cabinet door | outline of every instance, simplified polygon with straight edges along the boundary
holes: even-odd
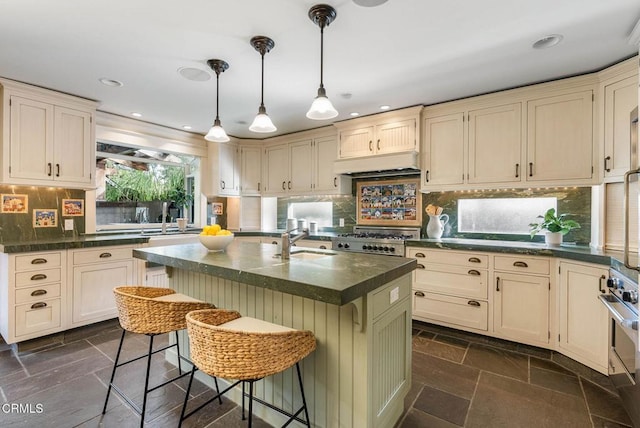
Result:
[[[364,128],[340,131],[339,138],[340,149],[339,154],[340,158],[349,158],[354,157],[369,156],[374,154],[373,141],[373,135],[374,131],[373,127],[364,127]]]
[[[91,166],[95,161],[94,147],[96,142],[91,141],[91,122],[92,118],[90,113],[57,106],[54,109],[54,127],[53,176],[54,180],[79,183],[92,183]]]
[[[287,185],[287,190],[294,193],[305,192],[311,192],[313,180],[312,140],[306,140],[289,144],[289,158],[290,168],[289,166],[290,176]]]
[[[289,149],[287,145],[272,146],[265,149],[264,160],[264,167],[265,175],[264,177],[265,185],[264,192],[273,195],[282,194],[286,194],[287,188],[289,165]]]
[[[424,146],[423,187],[436,187],[440,185],[454,185],[463,183],[464,163],[464,145],[463,112],[437,117],[425,118],[424,123],[425,137]]]
[[[600,288],[605,286],[601,283],[607,278],[608,271],[600,267],[564,262],[560,262],[559,318],[559,346],[565,354],[606,374],[608,361],[608,312],[598,298]]]
[[[638,76],[633,76],[605,86],[604,93],[604,136],[605,146],[604,173],[605,177],[622,177],[627,170],[636,167],[637,161],[632,163],[631,157],[637,154],[637,147],[631,147],[630,134],[630,113],[638,104]]]
[[[220,144],[218,149],[219,151],[219,190],[221,195],[239,195],[239,178],[238,173],[239,169],[238,164],[238,150],[236,146],[225,144]]]
[[[341,181],[337,175],[333,173],[333,165],[337,155],[337,139],[334,137],[328,137],[324,138],[319,138],[314,140],[315,148],[315,184],[314,191],[326,190],[330,192],[335,192],[338,188]]]
[[[11,119],[10,138],[10,174],[11,178],[42,180],[51,181],[53,176],[53,145],[54,117],[52,105],[16,96],[12,96],[10,100],[11,105],[10,110]]]
[[[261,149],[258,147],[241,147],[241,195],[259,195],[261,190]]]
[[[522,140],[521,113],[521,103],[507,105],[471,111],[469,112],[468,131],[469,146],[468,183],[491,183],[520,182],[522,177],[521,164],[521,144]]]
[[[416,123],[415,119],[407,120],[389,123],[376,126],[375,131],[376,139],[374,151],[378,154],[382,154],[416,150]]]
[[[121,261],[119,262],[77,266],[73,266],[72,320],[73,324],[85,324],[101,320],[117,317],[117,311],[113,291],[114,287],[133,283],[133,261]]]
[[[526,180],[532,182],[552,180],[559,184],[563,180],[591,180],[593,172],[593,143],[592,126],[593,104],[592,98],[593,92],[589,90],[580,92],[528,101],[527,106],[527,153]]]
[[[501,272],[494,272],[494,332],[505,338],[521,342],[536,344],[547,344],[549,340],[549,278],[534,276],[513,274]]]

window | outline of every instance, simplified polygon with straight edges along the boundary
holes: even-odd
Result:
[[[288,218],[304,219],[307,221],[307,225],[312,221],[317,222],[318,228],[327,227],[332,227],[333,217],[333,206],[332,202],[298,202],[296,203],[290,203],[288,207]]]
[[[525,235],[529,235],[530,223],[537,221],[537,216],[551,208],[557,209],[557,197],[532,197],[530,198],[498,198],[476,199],[458,199],[458,232]]]
[[[96,196],[96,225],[101,228],[121,228],[147,226],[155,226],[162,221],[162,203],[166,201],[169,205],[166,221],[173,222],[180,217],[186,217],[192,224],[197,203],[194,199],[195,179],[198,166],[198,158],[191,156],[180,155],[120,144],[99,142],[97,146],[96,163],[96,174],[98,185]]]

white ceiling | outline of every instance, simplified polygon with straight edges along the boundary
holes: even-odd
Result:
[[[132,111],[144,114],[142,120],[179,129],[184,125],[192,125],[192,132],[205,134],[215,117],[215,76],[205,63],[208,58],[226,59],[231,68],[220,76],[220,119],[228,134],[245,138],[263,138],[267,135],[249,132],[248,128],[260,104],[260,56],[249,44],[250,37],[263,34],[275,40],[275,48],[265,56],[265,106],[278,130],[274,135],[317,127],[328,123],[309,120],[305,116],[319,84],[320,29],[306,15],[311,6],[320,2],[307,0],[57,0],[0,0],[0,76],[100,101],[100,110],[129,117]],[[368,114],[379,112],[379,105],[388,104],[392,109],[421,104],[429,104],[597,70],[638,53],[638,47],[628,44],[628,37],[640,17],[639,0],[390,0],[381,6],[370,8],[358,6],[351,0],[326,0],[337,9],[337,18],[325,31],[324,87],[340,114],[335,120],[349,119],[352,111]],[[207,71],[213,78],[203,82],[186,80],[176,71],[182,67],[192,67]],[[538,51],[530,47],[537,39],[550,34],[563,34],[564,40],[555,47]],[[97,80],[104,77],[123,81],[123,88],[106,87]]]

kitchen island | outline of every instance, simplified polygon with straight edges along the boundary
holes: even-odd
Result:
[[[317,350],[303,361],[304,386],[313,427],[392,427],[403,412],[405,394],[409,391],[411,380],[411,272],[417,267],[415,260],[395,257],[316,250],[293,251],[290,260],[281,260],[274,245],[235,241],[223,252],[209,252],[199,244],[180,245],[134,250],[134,257],[165,265],[169,276],[169,286],[177,291],[212,303],[221,308],[238,310],[241,314],[294,328],[311,330],[317,339]],[[301,402],[294,374],[289,370],[281,374],[268,378],[258,384],[256,396],[290,411]],[[280,414],[262,406],[255,406],[255,414],[273,425],[279,426],[284,422]],[[187,338],[185,333],[181,337],[181,350],[188,356]],[[211,379],[199,372],[201,380],[211,385]],[[240,402],[240,393],[236,391],[231,397],[235,402]],[[167,358],[176,360],[170,353]]]

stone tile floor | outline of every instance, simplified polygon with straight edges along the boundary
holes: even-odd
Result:
[[[430,427],[578,427],[629,427],[630,423],[606,377],[554,352],[418,322],[414,322],[413,337],[413,384],[405,403],[406,410],[397,428]],[[106,389],[121,332],[116,322],[106,322],[83,333],[70,334],[64,345],[50,345],[42,350],[17,353],[0,343],[0,427],[139,427],[139,417],[115,395],[111,397],[106,415],[101,415]],[[182,379],[152,393],[149,400],[146,427],[176,427],[188,379]],[[212,404],[185,422],[185,427],[232,428],[245,426],[240,417],[240,408],[226,399],[223,406]],[[118,374],[124,388],[138,403],[142,396],[144,361],[125,366]],[[125,358],[144,353],[148,343],[145,336],[128,335],[123,352]],[[158,381],[174,376],[178,371],[159,356],[152,363],[152,379]],[[212,396],[210,388],[198,383],[192,390],[194,403]],[[6,404],[32,405],[13,413]],[[258,428],[270,426],[262,421],[254,419]],[[158,344],[166,343],[166,336]]]

